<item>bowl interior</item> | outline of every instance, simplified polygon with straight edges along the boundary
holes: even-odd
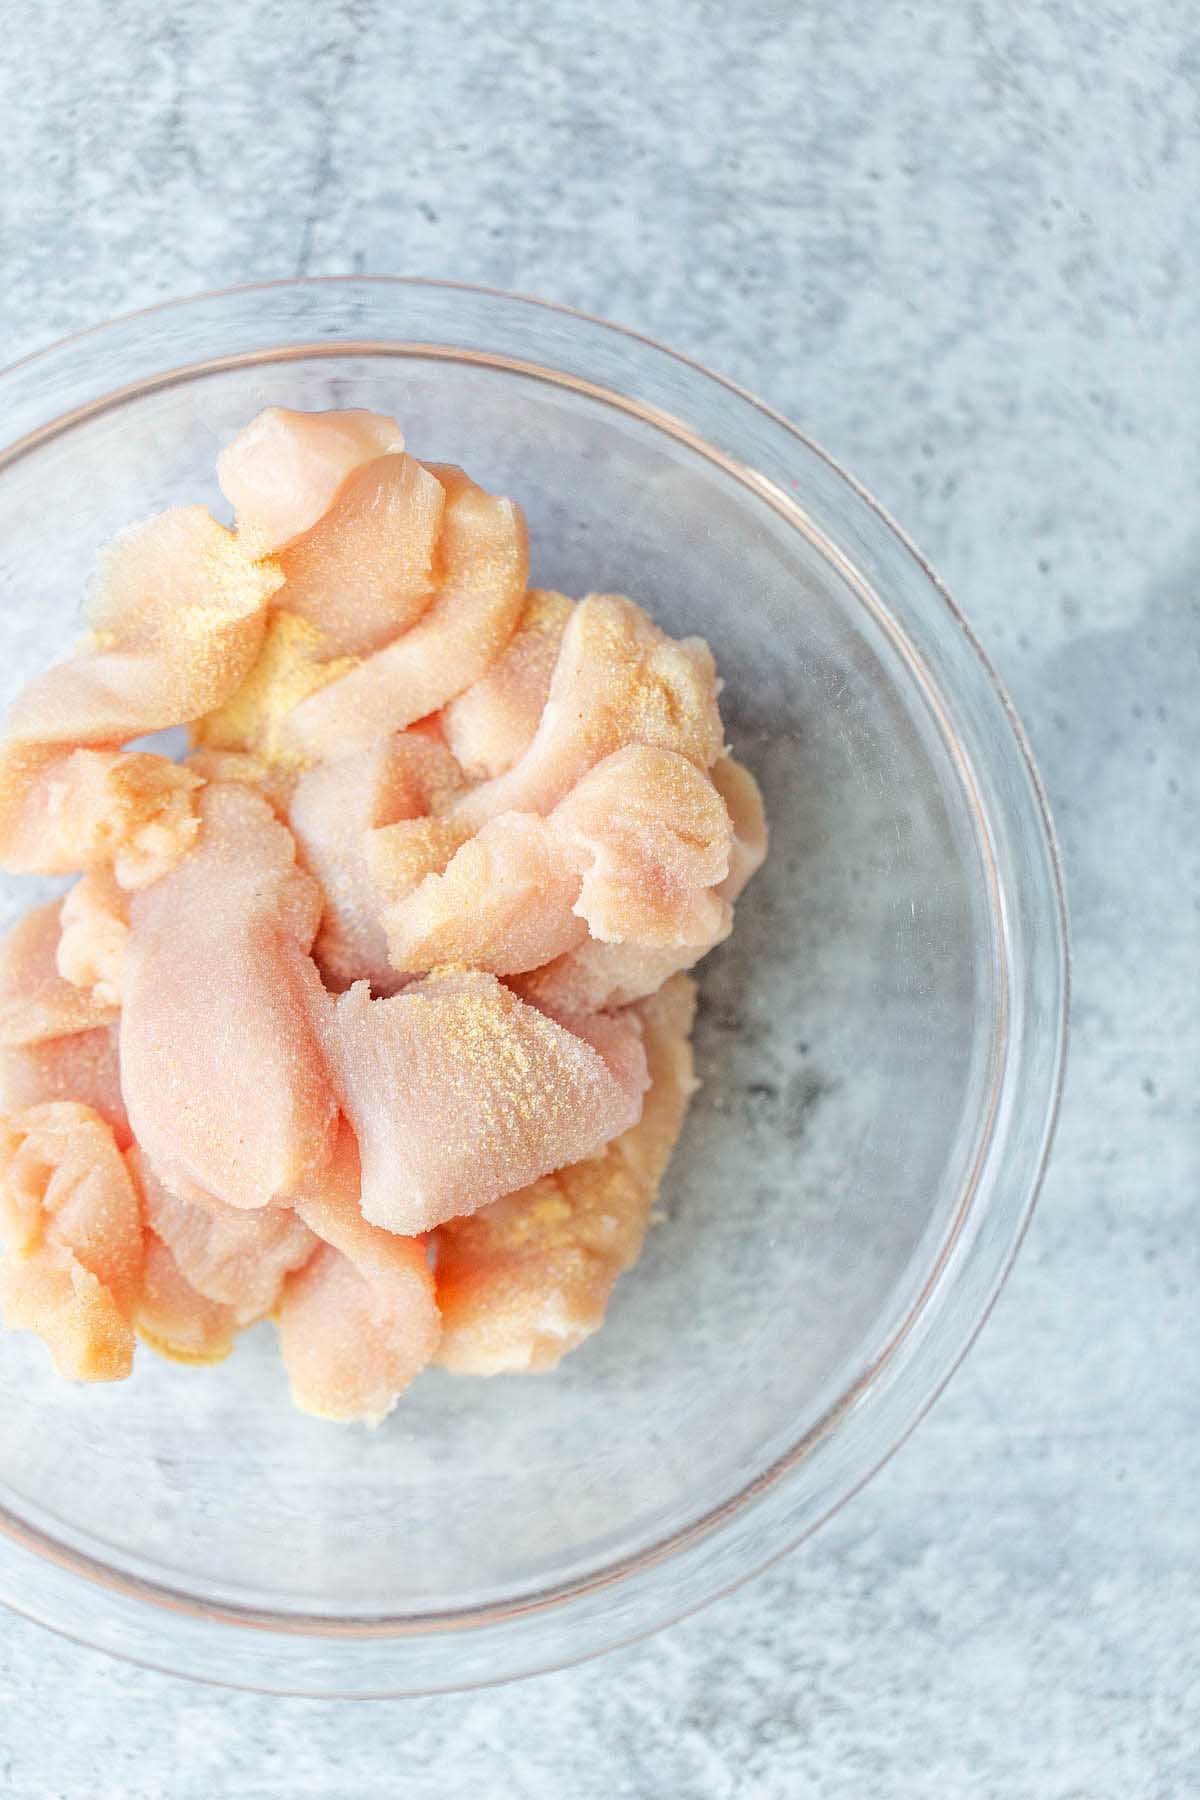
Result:
[[[191,1372],[141,1352],[132,1382],[107,1391],[62,1386],[33,1339],[0,1333],[0,1506],[68,1547],[196,1598],[334,1618],[402,1618],[458,1611],[544,1590],[659,1544],[745,1490],[855,1386],[911,1309],[961,1202],[984,1122],[996,1031],[992,931],[979,832],[953,750],[903,652],[801,514],[690,439],[603,396],[482,361],[383,353],[265,357],[129,395],[37,444],[0,472],[3,697],[71,643],[96,549],[119,527],[165,504],[201,499],[225,516],[211,471],[217,449],[261,404],[366,405],[396,413],[416,454],[464,464],[479,481],[516,497],[528,512],[537,585],[631,593],[672,631],[708,637],[724,677],[727,735],[763,784],[773,831],[772,855],[740,904],[734,937],[702,966],[698,1096],[641,1265],[619,1285],[606,1330],[550,1377],[467,1381],[426,1374],[378,1433],[320,1425],[292,1411],[269,1325],[255,1329],[221,1368]],[[37,883],[5,879],[0,898],[7,921],[40,896]]]

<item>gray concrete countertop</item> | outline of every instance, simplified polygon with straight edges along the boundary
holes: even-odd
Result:
[[[928,1421],[877,1480],[807,1547],[702,1616],[602,1662],[495,1693],[374,1706],[265,1700],[133,1671],[0,1616],[0,1790],[8,1800],[374,1800],[520,1796],[522,1800],[807,1800],[1181,1800],[1200,1792],[1200,1335],[1197,1318],[1200,653],[1200,149],[1200,26],[1187,0],[1080,6],[1061,0],[670,3],[577,8],[542,0],[418,8],[376,0],[48,4],[3,10],[0,350],[5,361],[69,331],[161,297],[267,276],[351,270],[440,274],[542,293],[644,328],[750,386],[803,424],[872,486],[941,568],[1008,680],[1041,759],[1062,834],[1074,917],[1078,1005],[1066,1107],[1043,1202],[1015,1274],[983,1338]]]

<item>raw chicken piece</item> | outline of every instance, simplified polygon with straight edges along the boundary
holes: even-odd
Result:
[[[732,903],[736,901],[750,880],[764,862],[768,846],[768,831],[762,794],[754,775],[743,765],[727,754],[719,759],[710,772],[713,783],[724,800],[733,827],[733,841],[729,874],[718,890],[722,898]]]
[[[353,1132],[344,1122],[334,1157],[322,1175],[296,1203],[298,1212],[324,1242],[303,1270],[286,1281],[278,1310],[281,1351],[296,1405],[304,1412],[329,1420],[378,1424],[390,1413],[403,1391],[434,1355],[440,1331],[433,1280],[423,1239],[398,1236],[365,1222],[360,1212],[360,1160]]]
[[[250,786],[268,802],[277,815],[285,816],[295,784],[295,772],[250,752],[228,749],[211,748],[203,745],[186,756],[184,766],[206,783],[228,782]]]
[[[275,564],[250,561],[236,539],[199,506],[173,508],[121,533],[103,556],[89,608],[90,634],[74,657],[46,671],[17,699],[7,723],[10,737],[26,745],[115,747],[135,737],[195,719],[220,704],[242,681],[258,654],[265,623],[265,607],[284,579]]]
[[[444,873],[432,873],[382,910],[387,946],[393,968],[408,973],[426,973],[444,964],[462,964],[499,975],[534,968],[571,949],[587,935],[587,925],[572,912],[580,891],[580,871],[549,823],[534,814],[509,813],[491,821],[453,855]]]
[[[173,507],[121,532],[102,555],[87,614],[93,635],[78,657],[43,678],[55,688],[35,701],[31,694],[21,715],[44,723],[45,713],[69,706],[70,731],[61,733],[63,741],[110,746],[137,735],[189,722],[210,711],[238,686],[259,653],[268,604],[283,583],[278,565],[250,557],[241,543],[200,505]],[[47,741],[44,728],[36,740]]]
[[[124,1380],[132,1372],[134,1341],[130,1324],[117,1307],[110,1291],[70,1250],[49,1242],[24,1262],[0,1262],[0,1316],[8,1330],[33,1332],[47,1345],[58,1374],[65,1379],[91,1383]]]
[[[692,968],[714,945],[655,946],[597,941],[589,938],[572,951],[528,973],[514,976],[509,984],[520,997],[555,1016],[590,1013],[608,1008],[620,1008],[657,992],[673,975]]]
[[[0,1103],[30,1109],[0,1124],[0,1233],[11,1245],[0,1288],[10,1323],[42,1331],[64,1371],[95,1380],[128,1373],[135,1327],[165,1354],[196,1362],[226,1356],[240,1328],[275,1307],[296,1404],[323,1417],[379,1421],[434,1351],[442,1331],[423,1237],[436,1230],[448,1317],[443,1363],[474,1372],[550,1366],[600,1324],[616,1276],[633,1262],[691,1090],[692,985],[681,976],[636,1002],[727,934],[735,898],[765,855],[766,828],[755,782],[724,754],[715,669],[701,640],[672,641],[629,599],[526,592],[527,552],[521,512],[451,468],[416,464],[391,419],[365,413],[310,415],[269,408],[227,449],[219,473],[238,514],[236,537],[198,508],[179,508],[124,535],[105,563],[87,644],[19,701],[0,749],[0,857],[35,872],[86,872],[64,903],[34,915],[0,949]],[[181,767],[123,745],[175,723],[192,726],[194,749]]]
[[[220,706],[198,722],[194,735],[198,747],[250,755],[284,774],[277,776],[287,792],[297,773],[310,759],[287,738],[287,720],[296,705],[359,666],[356,657],[327,658],[321,628],[283,608],[272,614],[258,658],[239,688]]]
[[[712,935],[692,945],[650,945],[634,942],[598,942],[592,937],[560,958],[513,980],[512,986],[524,999],[553,1013],[585,1013],[625,1005],[656,992],[675,973],[690,969],[732,929],[732,905],[766,856],[767,834],[761,796],[753,776],[730,756],[722,756],[709,772],[711,781],[726,803],[733,833],[728,875],[711,891],[722,906],[712,914]]]
[[[565,1013],[546,1016],[595,1051],[620,1089],[626,1094],[636,1095],[636,1104],[631,1108],[635,1119],[640,1118],[643,1099],[650,1081],[641,1022],[635,1013],[612,1013],[584,1016]]]
[[[389,999],[373,1001],[363,982],[335,1002],[326,998],[320,1027],[343,1109],[356,1133],[362,1157],[362,1213],[368,1221],[404,1235],[416,1235],[458,1213],[472,1210],[558,1166],[591,1154],[638,1119],[646,1079],[634,1020],[625,1019],[620,1037],[630,1051],[607,1059],[583,1039],[521,1002],[489,974],[468,972],[436,974]]]
[[[585,775],[550,815],[555,835],[584,870],[577,910],[594,939],[650,945],[677,945],[711,941],[728,928],[728,906],[709,891],[728,874],[732,834],[728,813],[712,782],[692,761],[672,750],[637,743],[611,754]]]
[[[46,746],[14,745],[0,745],[0,861],[9,871],[62,875],[111,863],[121,885],[133,889],[150,884],[187,853],[197,834],[193,794],[198,786],[196,776],[159,756],[147,753],[85,749],[60,751]]]
[[[439,579],[436,597],[411,629],[338,680],[299,703],[287,722],[290,741],[309,760],[338,756],[368,747],[378,736],[401,729],[437,711],[481,676],[509,641],[523,603],[528,562],[528,546],[523,514],[511,501],[486,494],[456,468],[438,464],[429,468],[446,493],[446,506],[438,553]]]
[[[129,897],[108,868],[98,868],[85,876],[66,894],[61,907],[61,930],[57,950],[57,967],[61,976],[74,987],[89,990],[97,1006],[120,1007],[125,952],[129,931]]]
[[[443,873],[429,873],[413,890],[383,897],[390,958],[396,969],[416,973],[454,961],[502,975],[530,971],[570,951],[588,936],[647,945],[711,943],[728,928],[729,906],[710,890],[727,875],[732,830],[723,802],[704,772],[675,752],[636,745],[614,753],[587,774],[545,820],[532,813],[508,813],[491,820],[452,856]]]
[[[313,1026],[314,1007],[324,992],[309,953],[322,906],[315,882],[295,866],[295,843],[264,800],[247,786],[208,786],[201,796],[202,837],[189,860],[133,901],[121,1033],[122,1082],[135,1136],[169,1187],[184,1179],[233,1206],[256,1208],[291,1193],[330,1148],[337,1108]]]
[[[472,779],[490,778],[505,772],[525,751],[533,739],[544,708],[565,628],[574,603],[561,593],[534,589],[527,594],[524,610],[508,646],[479,680],[445,708],[442,718],[447,741],[465,774]]]
[[[670,640],[635,603],[619,595],[589,596],[575,608],[566,625],[545,708],[531,744],[508,772],[469,791],[452,808],[457,820],[475,831],[488,819],[510,810],[547,813],[601,760],[627,745],[638,744],[676,751],[707,770],[721,753],[723,736],[717,704],[718,686],[711,654],[702,639]]]
[[[305,1413],[330,1421],[378,1424],[386,1418],[405,1389],[432,1357],[438,1341],[437,1308],[424,1245],[419,1240],[380,1233],[389,1253],[375,1266],[362,1268],[330,1246],[321,1246],[304,1269],[286,1283],[278,1311],[281,1351],[295,1405]]]
[[[362,657],[414,625],[432,600],[438,563],[445,558],[437,543],[447,494],[438,478],[407,456],[388,453],[352,470],[330,511],[278,556],[287,579],[258,661],[236,694],[199,725],[197,741],[210,748],[254,753],[274,764],[299,768],[309,759],[298,745],[285,743],[284,720],[304,700],[358,667]]]
[[[353,471],[386,453],[401,453],[404,439],[394,418],[361,409],[302,412],[271,406],[259,413],[217,457],[217,474],[222,491],[234,509],[239,535],[257,557],[275,553],[309,530],[326,514]]]
[[[55,901],[29,911],[0,943],[0,1044],[23,1045],[68,1036],[109,1024],[116,1019],[116,1007],[62,978],[57,962],[62,926],[62,902]]]
[[[349,476],[330,511],[308,532],[279,554],[287,585],[279,603],[319,629],[326,656],[363,656],[375,651],[413,625],[429,605],[435,590],[435,554],[446,502],[446,491],[436,477],[410,456],[392,454],[364,465]]]
[[[233,1349],[239,1326],[233,1309],[199,1294],[187,1281],[168,1246],[151,1229],[145,1232],[145,1255],[143,1288],[134,1318],[138,1334],[149,1347],[167,1359],[186,1364],[211,1364],[223,1361]]]
[[[73,658],[47,671],[24,691],[10,713],[0,754],[0,858],[14,871],[62,873],[116,859],[118,877],[131,887],[155,879],[192,841],[194,826],[190,797],[196,779],[158,756],[119,754],[119,746],[146,733],[189,722],[222,703],[240,684],[260,651],[267,601],[283,580],[277,567],[250,561],[241,545],[200,506],[171,509],[120,535],[103,559],[90,610],[92,636]]]
[[[455,855],[472,837],[471,829],[447,814],[403,820],[377,829],[369,833],[366,849],[366,864],[369,881],[384,914],[414,892],[427,877],[444,873]]]
[[[81,1104],[97,1112],[112,1131],[119,1148],[125,1150],[132,1140],[120,1085],[117,1027],[113,1025],[0,1049],[0,1108],[10,1112],[50,1102],[67,1101]]]
[[[437,1362],[456,1373],[481,1375],[549,1369],[600,1327],[615,1281],[640,1255],[653,1202],[680,1131],[695,1085],[689,1037],[695,1006],[695,989],[685,976],[675,976],[658,995],[638,1005],[651,1080],[640,1121],[597,1157],[551,1174],[481,1210],[443,1225],[437,1234],[437,1288],[444,1329]]]
[[[329,985],[343,990],[357,980],[367,979],[378,994],[392,992],[402,983],[388,957],[386,936],[381,918],[381,896],[370,877],[367,858],[370,835],[378,828],[428,813],[431,805],[461,787],[459,768],[445,746],[427,732],[412,730],[380,739],[372,748],[333,762],[321,763],[301,776],[291,800],[288,818],[304,863],[321,885],[326,903],[314,955]]]
[[[87,1381],[122,1379],[131,1372],[133,1352],[132,1318],[141,1291],[144,1246],[137,1196],[110,1129],[88,1106],[61,1103],[33,1107],[0,1120],[0,1238],[7,1254],[0,1268],[0,1305],[8,1328],[33,1330],[43,1337],[62,1376]]]
[[[128,1314],[137,1293],[141,1267],[141,1222],[136,1193],[110,1129],[91,1108],[74,1103],[52,1103],[5,1115],[0,1124],[0,1235],[8,1252],[18,1258],[30,1255],[46,1240],[68,1247],[112,1293],[119,1308]]]
[[[156,1174],[143,1152],[135,1146],[128,1152],[127,1162],[141,1196],[144,1220],[170,1252],[184,1280],[196,1293],[229,1309],[239,1329],[269,1314],[277,1303],[285,1278],[309,1261],[318,1240],[295,1213],[283,1205],[246,1212],[190,1190],[187,1198],[172,1194]]]

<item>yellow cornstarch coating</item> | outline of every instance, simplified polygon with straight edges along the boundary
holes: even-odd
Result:
[[[300,702],[359,665],[356,656],[324,659],[322,634],[318,626],[284,608],[274,612],[267,626],[260,654],[243,681],[221,706],[198,721],[192,733],[197,746],[241,752],[290,769],[301,769],[308,760],[299,748],[285,743],[284,728],[288,716]]]

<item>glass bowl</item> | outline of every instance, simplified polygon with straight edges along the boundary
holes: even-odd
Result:
[[[763,784],[774,835],[769,861],[740,904],[734,938],[702,965],[698,1096],[641,1264],[619,1284],[606,1329],[550,1376],[473,1381],[427,1373],[379,1432],[323,1425],[292,1411],[269,1324],[255,1329],[222,1367],[190,1372],[141,1353],[131,1382],[103,1390],[62,1385],[29,1335],[0,1334],[0,1597],[30,1617],[105,1649],[179,1673],[303,1694],[393,1694],[454,1688],[544,1670],[643,1634],[702,1604],[807,1535],[868,1478],[925,1412],[986,1316],[1028,1220],[1053,1128],[1064,1049],[1067,962],[1060,876],[1044,799],[1019,722],[965,621],[918,553],[862,489],[788,423],[698,366],[630,333],[534,300],[421,281],[347,279],[274,284],[161,306],[52,347],[0,377],[0,552],[4,697],[71,642],[94,553],[123,524],[180,500],[222,505],[211,474],[217,448],[262,405],[371,407],[397,414],[417,455],[461,463],[527,509],[537,585],[631,593],[673,632],[706,635],[722,669],[728,738]],[[5,881],[6,920],[38,898],[38,883]]]

